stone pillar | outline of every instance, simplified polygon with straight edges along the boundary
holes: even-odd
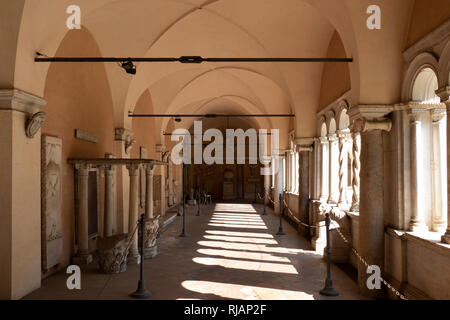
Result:
[[[146,179],[146,196],[145,194],[146,199],[145,214],[147,219],[151,219],[154,217],[153,208],[153,184],[154,170],[154,166],[152,165],[145,165]]]
[[[320,151],[320,158],[319,156],[320,162],[320,199],[322,202],[326,202],[328,198],[329,172],[329,164],[328,166],[329,160],[328,152],[329,146],[327,137],[319,137]]]
[[[352,212],[359,212],[360,192],[360,170],[361,164],[360,160],[361,148],[361,139],[360,132],[353,132],[353,136],[352,165],[353,174],[352,181],[352,189],[353,193],[352,198],[352,202],[350,210]]]
[[[280,213],[279,195],[283,193],[283,179],[284,165],[283,167],[284,152],[283,154],[279,154],[275,161],[277,164],[275,165],[275,169],[279,169],[274,173],[276,174],[275,178],[275,182],[273,200],[275,202],[274,207],[274,211],[275,215]]]
[[[310,192],[310,156],[313,151],[314,138],[297,138],[296,143],[298,147],[299,156],[298,159],[298,175],[299,179],[298,184],[299,188],[298,192],[299,196],[299,204],[298,208],[299,214],[299,219],[303,222],[309,224],[310,222],[309,208]],[[310,238],[310,229],[300,225],[299,230],[300,234],[305,237]]]
[[[448,201],[449,196],[448,192],[450,192],[450,180],[448,180],[450,175],[447,175],[447,207],[448,205],[447,212],[447,228],[446,232],[442,237],[442,242],[450,244],[450,201]],[[447,114],[450,112],[450,98],[449,100],[450,92],[450,87],[443,87],[438,89],[436,93],[440,98],[442,102],[446,104]],[[446,153],[447,159],[447,169],[450,168],[450,143],[449,145],[450,137],[450,117],[447,115],[447,129],[446,127],[447,135],[447,155]]]
[[[113,236],[116,231],[117,226],[114,226],[114,212],[115,206],[114,189],[115,185],[114,180],[114,167],[111,165],[104,165],[105,183],[105,191],[104,196],[105,194],[104,207],[104,237],[108,237]]]
[[[391,121],[385,118],[368,118],[364,117],[364,107],[356,107],[355,109],[361,113],[354,123],[354,131],[361,131],[361,181],[359,227],[359,250],[362,257],[364,257],[369,265],[378,265],[382,271],[384,267],[384,164],[383,131],[389,132],[392,126]],[[369,275],[364,264],[358,261],[358,281],[360,293],[367,296],[376,298],[383,296],[383,289],[368,290],[366,283]],[[370,110],[374,110],[369,107],[369,116],[371,115]],[[378,115],[382,110],[375,113]]]
[[[129,175],[125,166],[118,166],[116,169],[116,195],[117,221],[117,225],[118,233],[128,233],[128,221],[129,213],[128,215],[129,203]],[[126,153],[126,146],[131,140],[133,132],[127,129],[123,128],[116,128],[115,130],[114,153],[117,158],[123,158],[125,159],[130,157],[130,155]]]
[[[422,159],[422,155],[424,151],[422,147],[422,137],[421,128],[420,111],[411,110],[409,115],[410,119],[410,156],[411,178],[411,216],[409,230],[416,232],[427,231],[428,229],[424,222],[423,216],[424,212],[422,200],[422,189],[424,184],[423,177],[423,172],[424,168]]]
[[[39,115],[45,115],[38,110],[47,103],[42,98],[29,94],[17,89],[0,89],[0,215],[0,299],[19,299],[41,286],[41,173],[40,169],[41,153],[41,139]]]
[[[129,170],[130,183],[129,196],[129,215],[128,232],[129,236],[132,236],[134,231],[134,236],[133,236],[128,257],[128,264],[140,264],[140,255],[138,249],[138,231],[135,229],[137,225],[139,213],[138,211],[139,207],[139,195],[138,191],[139,173],[139,164],[129,164],[125,167]]]
[[[329,146],[329,190],[328,203],[333,204],[337,204],[339,197],[339,190],[338,186],[339,182],[338,180],[339,176],[338,167],[339,169],[338,148],[338,143],[336,134],[328,134]]]
[[[78,203],[77,224],[77,244],[78,246],[76,255],[72,259],[72,263],[78,265],[82,265],[89,264],[92,260],[92,256],[89,252],[88,241],[88,186],[89,170],[91,169],[91,165],[87,164],[76,164],[75,167],[77,170],[78,197],[77,199]]]
[[[168,203],[169,207],[173,205],[174,203],[174,199],[173,180],[173,164],[170,159],[170,157],[168,157],[168,159],[169,163],[167,167],[168,183]]]
[[[347,191],[348,157],[348,153],[347,146],[349,138],[349,134],[348,130],[338,131],[339,145],[339,199],[338,203],[340,207],[346,206],[348,202],[347,199]]]
[[[270,172],[271,174],[270,166],[269,162],[265,162],[264,165],[264,192],[262,195],[263,198],[266,203],[266,205],[269,205],[270,202],[269,197],[271,178]]]
[[[432,203],[433,207],[433,231],[442,232],[446,231],[447,225],[445,219],[447,212],[447,175],[446,154],[442,152],[440,146],[445,145],[446,139],[446,130],[445,125],[446,111],[441,109],[436,109],[432,111],[432,132],[433,142],[432,146],[433,150],[433,164],[432,168],[433,180],[433,194],[434,198]]]

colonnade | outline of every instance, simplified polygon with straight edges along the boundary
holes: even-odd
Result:
[[[129,199],[128,222],[128,234],[133,236],[127,261],[131,264],[140,262],[140,256],[138,248],[138,234],[136,228],[139,217],[139,171],[142,166],[145,170],[146,181],[145,198],[145,213],[146,219],[154,219],[153,206],[153,179],[155,166],[162,165],[167,165],[167,163],[162,161],[143,159],[69,159],[69,163],[73,164],[77,172],[77,183],[78,189],[76,201],[78,205],[77,225],[77,243],[78,247],[75,255],[72,261],[77,264],[87,264],[92,261],[92,257],[89,252],[88,229],[88,222],[89,202],[88,195],[89,185],[88,181],[89,177],[89,171],[94,168],[102,168],[105,174],[105,190],[103,236],[108,237],[113,236],[117,229],[117,225],[114,225],[115,206],[114,179],[114,171],[117,166],[125,166],[129,173]]]

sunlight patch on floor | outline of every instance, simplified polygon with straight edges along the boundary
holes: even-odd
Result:
[[[210,234],[219,235],[232,236],[258,238],[267,238],[274,239],[273,235],[266,233],[250,233],[246,232],[230,231],[209,230],[206,230],[205,233]]]
[[[212,266],[220,266],[225,268],[255,271],[262,272],[271,272],[287,274],[291,274],[298,275],[297,270],[290,264],[283,264],[266,262],[256,261],[241,260],[231,259],[213,258],[209,257],[194,257],[193,261],[200,264]]]
[[[278,244],[276,240],[271,239],[267,239],[255,238],[250,239],[246,237],[236,237],[238,236],[231,237],[215,235],[205,235],[204,237],[205,239],[214,240],[218,240],[230,242],[245,243],[266,244]]]
[[[270,262],[291,263],[291,261],[286,257],[281,257],[266,253],[253,252],[239,251],[228,250],[214,249],[202,249],[197,249],[197,252],[204,255],[215,256],[215,257],[220,256],[226,258],[246,259],[253,260]]]
[[[275,253],[292,254],[294,255],[299,253],[310,254],[314,253],[313,251],[309,251],[300,249],[287,248],[283,247],[270,247],[263,245],[244,243],[237,243],[218,241],[204,241],[202,240],[197,242],[198,245],[206,247],[215,248],[235,250],[247,251],[258,251],[268,253]]]
[[[258,226],[241,224],[237,224],[219,223],[209,223],[208,226],[220,227],[231,228],[246,229],[244,228],[251,229],[260,229],[267,230],[267,227],[265,226]]]
[[[187,280],[182,282],[183,287],[189,290],[203,294],[211,294],[225,298],[244,300],[314,300],[314,296],[301,291],[283,290],[271,288],[233,284],[208,281],[203,281]]]

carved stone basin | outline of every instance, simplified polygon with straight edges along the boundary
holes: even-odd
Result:
[[[128,250],[127,247],[129,240],[128,234],[120,234],[109,237],[104,238],[100,237],[97,240],[98,257],[99,271],[106,274],[114,274],[124,272],[126,271]]]

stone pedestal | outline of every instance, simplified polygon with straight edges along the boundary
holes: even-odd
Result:
[[[112,274],[120,273],[126,271],[127,263],[127,256],[128,254],[127,245],[129,241],[129,236],[125,234],[121,234],[113,236],[104,238],[100,237],[97,240],[98,256],[99,270],[101,273]]]
[[[146,233],[144,237],[144,258],[147,259],[155,257],[158,253],[156,241],[158,237],[160,229],[161,224],[160,223],[159,218],[150,218],[152,219],[147,219],[146,224]],[[141,238],[139,234],[139,239]],[[139,229],[139,233],[140,235],[140,231]]]

